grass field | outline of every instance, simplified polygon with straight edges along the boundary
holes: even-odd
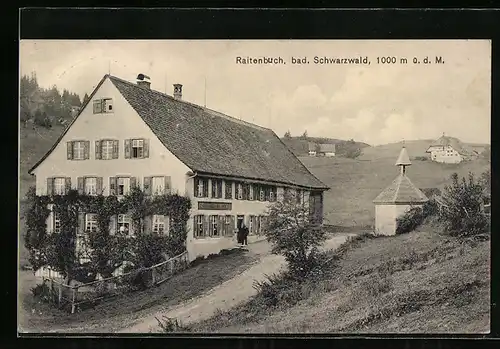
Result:
[[[363,149],[363,155],[357,159],[350,159],[338,157],[301,157],[300,159],[310,171],[332,189],[325,193],[324,204],[325,223],[334,225],[347,226],[358,226],[373,225],[375,208],[372,201],[382,190],[388,186],[399,173],[399,169],[395,164],[401,148],[401,143],[377,147],[368,147]],[[491,167],[489,161],[485,159],[477,159],[459,164],[442,164],[430,161],[412,160],[412,164],[407,170],[407,175],[417,187],[422,188],[438,187],[442,189],[449,180],[452,173],[456,172],[461,176],[467,176],[470,171],[478,175]],[[406,142],[410,157],[424,156],[426,147],[426,141]]]
[[[369,239],[353,244],[323,279],[306,282],[299,287],[282,289],[282,296],[289,301],[280,301],[276,306],[270,306],[255,298],[227,312],[221,312],[208,320],[192,325],[189,330],[197,332],[238,333],[488,333],[490,324],[490,245],[488,241],[471,244],[465,244],[433,232],[426,230],[398,236]]]

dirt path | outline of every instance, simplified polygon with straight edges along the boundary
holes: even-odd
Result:
[[[206,319],[214,315],[217,310],[225,311],[241,303],[255,295],[256,291],[253,287],[253,283],[257,280],[261,281],[268,275],[279,272],[285,265],[283,256],[271,255],[267,255],[261,259],[259,263],[246,270],[238,276],[214,288],[203,295],[165,311],[156,313],[142,319],[135,324],[120,331],[120,333],[145,333],[158,331],[158,323],[155,317],[161,319],[162,317],[175,318],[185,324],[196,322]],[[344,242],[348,237],[356,234],[340,234],[330,239],[325,242],[324,249],[335,249]],[[266,242],[261,242],[249,246],[249,251],[258,254],[262,254],[262,249],[269,249]]]

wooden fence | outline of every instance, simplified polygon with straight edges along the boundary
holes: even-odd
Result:
[[[128,292],[132,289],[132,282],[135,278],[140,277],[144,280],[149,287],[159,284],[167,280],[175,274],[187,268],[189,261],[187,251],[168,260],[147,268],[138,269],[131,272],[112,277],[94,281],[89,283],[70,286],[63,283],[52,278],[44,276],[42,281],[49,289],[50,300],[59,307],[69,306],[73,314],[81,304],[92,303],[102,299],[119,295]]]

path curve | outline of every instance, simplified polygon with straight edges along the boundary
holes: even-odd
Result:
[[[246,270],[239,275],[215,287],[203,295],[194,298],[186,302],[173,307],[166,311],[161,311],[141,319],[133,325],[119,331],[119,333],[139,333],[158,332],[159,328],[156,318],[161,319],[165,317],[177,319],[183,324],[188,324],[204,320],[214,315],[218,310],[225,311],[240,304],[256,294],[256,290],[252,287],[255,281],[262,281],[269,275],[276,273],[286,266],[284,258],[279,255],[269,255],[264,257],[255,265]],[[348,237],[356,235],[352,233],[350,234],[340,234],[326,241],[323,247],[324,250],[335,249],[345,242]],[[252,248],[250,244],[249,248],[250,252]]]

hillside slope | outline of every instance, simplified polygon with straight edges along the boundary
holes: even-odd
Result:
[[[345,154],[356,149],[363,149],[370,146],[366,143],[336,139],[329,138],[307,137],[307,139],[303,139],[300,137],[292,137],[288,138],[281,138],[287,147],[297,156],[304,156],[308,155],[309,147],[309,142],[329,144],[336,144],[336,155],[341,157]]]
[[[298,288],[278,289],[283,298],[274,306],[267,305],[262,297],[257,297],[227,312],[220,313],[212,318],[194,325],[191,330],[197,332],[238,333],[459,333],[490,333],[490,242],[463,243],[429,230],[391,237],[368,239],[352,245],[324,278],[305,283]]]

